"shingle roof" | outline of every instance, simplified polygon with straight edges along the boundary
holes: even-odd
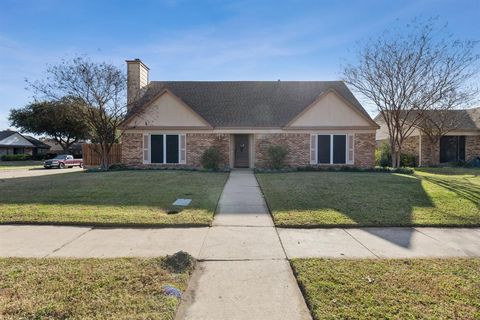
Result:
[[[36,147],[38,148],[49,149],[50,149],[50,145],[48,145],[37,139],[33,137],[24,135],[22,136],[26,139]]]
[[[15,131],[9,130],[3,130],[5,131],[0,131],[0,141],[16,133]]]
[[[15,131],[9,130],[3,130],[5,131],[0,131],[0,141],[12,135],[17,133],[21,136],[27,140],[36,147],[39,148],[44,148],[48,149],[51,147],[50,146],[44,143],[33,137],[25,135],[23,135]],[[9,144],[6,146],[15,146]]]
[[[146,88],[145,93],[131,112],[130,117],[166,89],[172,92],[214,127],[283,127],[297,115],[309,106],[322,94],[332,89],[353,105],[358,111],[369,119],[371,118],[345,84],[341,81],[210,81],[152,81]]]
[[[447,111],[452,114],[452,117],[456,117],[459,121],[459,125],[456,130],[468,130],[466,131],[475,130],[480,130],[480,107],[475,108],[457,110],[453,110]],[[384,124],[383,118],[380,113],[373,119],[380,124]],[[431,111],[434,117],[436,111]]]

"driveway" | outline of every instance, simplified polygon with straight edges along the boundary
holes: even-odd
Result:
[[[31,177],[58,174],[76,172],[84,171],[82,168],[74,167],[75,168],[57,169],[46,169],[42,168],[28,169],[14,169],[10,170],[6,169],[0,170],[0,179],[7,179],[16,178]]]

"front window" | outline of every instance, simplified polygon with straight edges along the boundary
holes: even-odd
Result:
[[[179,164],[179,141],[180,143],[179,135],[161,134],[163,135],[151,135],[150,139],[151,141],[151,163],[168,164]]]
[[[440,140],[440,163],[455,162],[460,162],[465,161],[465,136],[443,136]]]
[[[63,160],[67,159],[68,156],[66,155],[58,155],[54,158],[52,159],[55,160]]]
[[[347,164],[347,134],[322,134],[317,136],[317,163],[322,164]]]

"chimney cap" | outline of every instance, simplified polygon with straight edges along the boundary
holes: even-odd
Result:
[[[136,58],[132,60],[124,60],[128,63],[126,64],[138,64],[138,63],[142,65],[142,66],[148,70],[150,70],[149,67],[138,58]]]

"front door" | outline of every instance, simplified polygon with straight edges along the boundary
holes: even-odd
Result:
[[[234,166],[238,168],[248,168],[249,166],[249,136],[247,135],[241,134],[243,135],[235,135],[235,161]]]

